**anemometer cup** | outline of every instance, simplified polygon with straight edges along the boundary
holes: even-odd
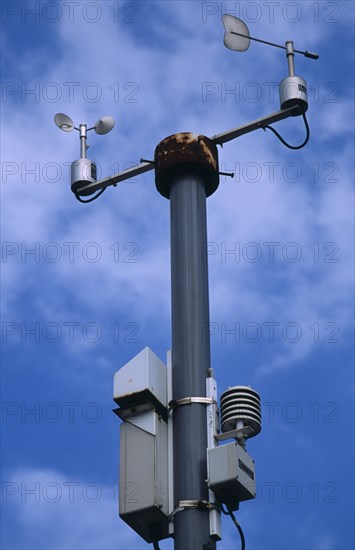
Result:
[[[304,114],[308,109],[307,86],[306,81],[302,78],[298,76],[288,76],[280,82],[279,87],[280,100],[280,104],[281,110],[297,106],[299,107],[299,110],[295,112],[292,116],[298,116]]]
[[[97,181],[97,168],[96,163],[86,158],[82,158],[75,161],[71,164],[71,189],[74,194],[78,194],[78,190],[88,184],[93,183]],[[93,194],[95,191],[88,190],[90,191],[84,191],[79,194],[82,196],[87,196]]]

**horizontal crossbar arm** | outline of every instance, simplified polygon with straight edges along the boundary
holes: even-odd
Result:
[[[234,139],[257,129],[260,129],[275,122],[280,121],[291,116],[295,116],[299,110],[298,105],[287,109],[281,110],[241,126],[213,136],[210,139],[216,144],[221,145]],[[109,176],[96,182],[90,183],[76,190],[76,194],[80,196],[84,191],[86,195],[89,190],[92,194],[93,193],[109,186],[114,185],[126,180],[154,169],[155,166],[153,162],[143,162],[133,167],[125,170],[113,176]]]
[[[268,125],[282,120],[291,116],[294,116],[296,112],[302,113],[297,106],[282,110],[281,110],[271,114],[255,120],[244,125],[213,136],[209,138],[217,144],[221,145],[236,138],[246,134],[257,129],[260,129]]]
[[[109,176],[103,179],[96,182],[90,183],[77,190],[76,192],[79,196],[84,192],[90,191],[93,193],[104,188],[121,182],[154,169],[154,163],[148,162],[143,162],[131,168],[129,168],[113,176]]]

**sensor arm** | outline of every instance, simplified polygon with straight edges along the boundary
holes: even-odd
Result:
[[[230,33],[235,35],[244,37],[257,42],[276,47],[282,49],[287,50],[287,47],[267,41],[253,37],[240,33],[232,31],[230,31]],[[315,53],[306,51],[302,51],[295,49],[294,48],[294,52],[297,53],[301,54],[308,58],[316,60],[319,59],[319,55]]]
[[[219,134],[217,134],[210,138],[215,144],[223,146],[223,144],[255,130],[264,128],[268,125],[301,113],[298,106],[290,107],[273,113],[246,124]],[[81,196],[84,192],[86,196],[112,185],[115,186],[121,182],[149,171],[154,169],[154,162],[143,162],[133,167],[125,170],[121,172],[98,181],[90,183],[82,187],[77,189],[75,194]]]
[[[213,141],[218,145],[222,145],[238,137],[251,132],[257,129],[261,129],[265,127],[270,124],[280,121],[289,117],[298,114],[302,114],[298,106],[294,106],[289,108],[278,111],[241,126],[216,135],[210,138]]]
[[[154,169],[154,163],[150,162],[142,162],[142,163],[127,169],[114,175],[115,176],[109,176],[101,180],[94,182],[88,184],[76,190],[76,194],[80,195],[84,192],[89,191],[92,193],[112,185],[115,186],[119,183],[123,181],[144,173]]]

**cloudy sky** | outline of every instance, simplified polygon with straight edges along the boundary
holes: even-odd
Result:
[[[308,82],[310,141],[305,148],[295,152],[284,147],[271,132],[256,131],[220,148],[220,170],[235,172],[234,179],[222,177],[218,192],[208,199],[208,235],[212,361],[220,394],[230,385],[252,385],[261,395],[263,423],[262,434],[247,444],[257,465],[258,498],[243,504],[238,513],[250,550],[350,550],[353,546],[353,326],[353,27],[354,2],[287,2],[113,1],[31,2],[3,1],[2,6],[2,278],[2,548],[7,549],[143,549],[149,546],[117,517],[119,425],[111,411],[113,373],[148,345],[164,361],[171,344],[170,295],[169,204],[155,189],[153,172],[125,182],[87,206],[76,201],[70,190],[69,164],[80,155],[77,133],[61,133],[52,121],[58,111],[91,125],[102,115],[114,115],[117,124],[108,136],[89,135],[89,154],[105,177],[145,158],[152,159],[156,145],[167,135],[187,130],[210,136],[280,109],[277,85],[288,73],[283,51],[253,43],[247,53],[236,53],[224,48],[221,16],[226,12],[242,17],[254,36],[281,43],[293,38],[296,48],[318,52],[319,61],[296,57],[296,73]],[[301,118],[279,122],[278,129],[293,145],[303,142],[305,132]],[[223,519],[222,549],[239,548],[238,536],[231,522]],[[171,542],[163,541],[161,548],[172,548]]]

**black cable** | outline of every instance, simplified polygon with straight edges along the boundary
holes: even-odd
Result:
[[[154,550],[160,550],[159,546],[159,542],[157,541],[153,541],[153,546]]]
[[[76,193],[75,192],[75,196],[78,201],[82,203],[88,203],[92,202],[98,198],[98,197],[102,195],[102,194],[106,189],[106,187],[105,187],[99,191],[95,196],[90,198],[90,199],[85,200],[80,197],[81,196]]]
[[[236,519],[231,508],[227,505],[226,504],[227,510],[227,512],[224,508],[223,504],[220,505],[223,514],[228,515],[230,516],[238,531],[240,536],[241,542],[241,550],[245,550],[245,539],[244,534],[240,525]]]
[[[305,114],[303,112],[302,116],[305,124],[306,130],[306,138],[304,142],[301,145],[295,146],[288,144],[276,130],[271,126],[267,125],[261,127],[265,130],[268,129],[272,131],[281,142],[287,147],[291,149],[296,150],[303,148],[308,142],[310,137],[310,131],[307,119]]]

